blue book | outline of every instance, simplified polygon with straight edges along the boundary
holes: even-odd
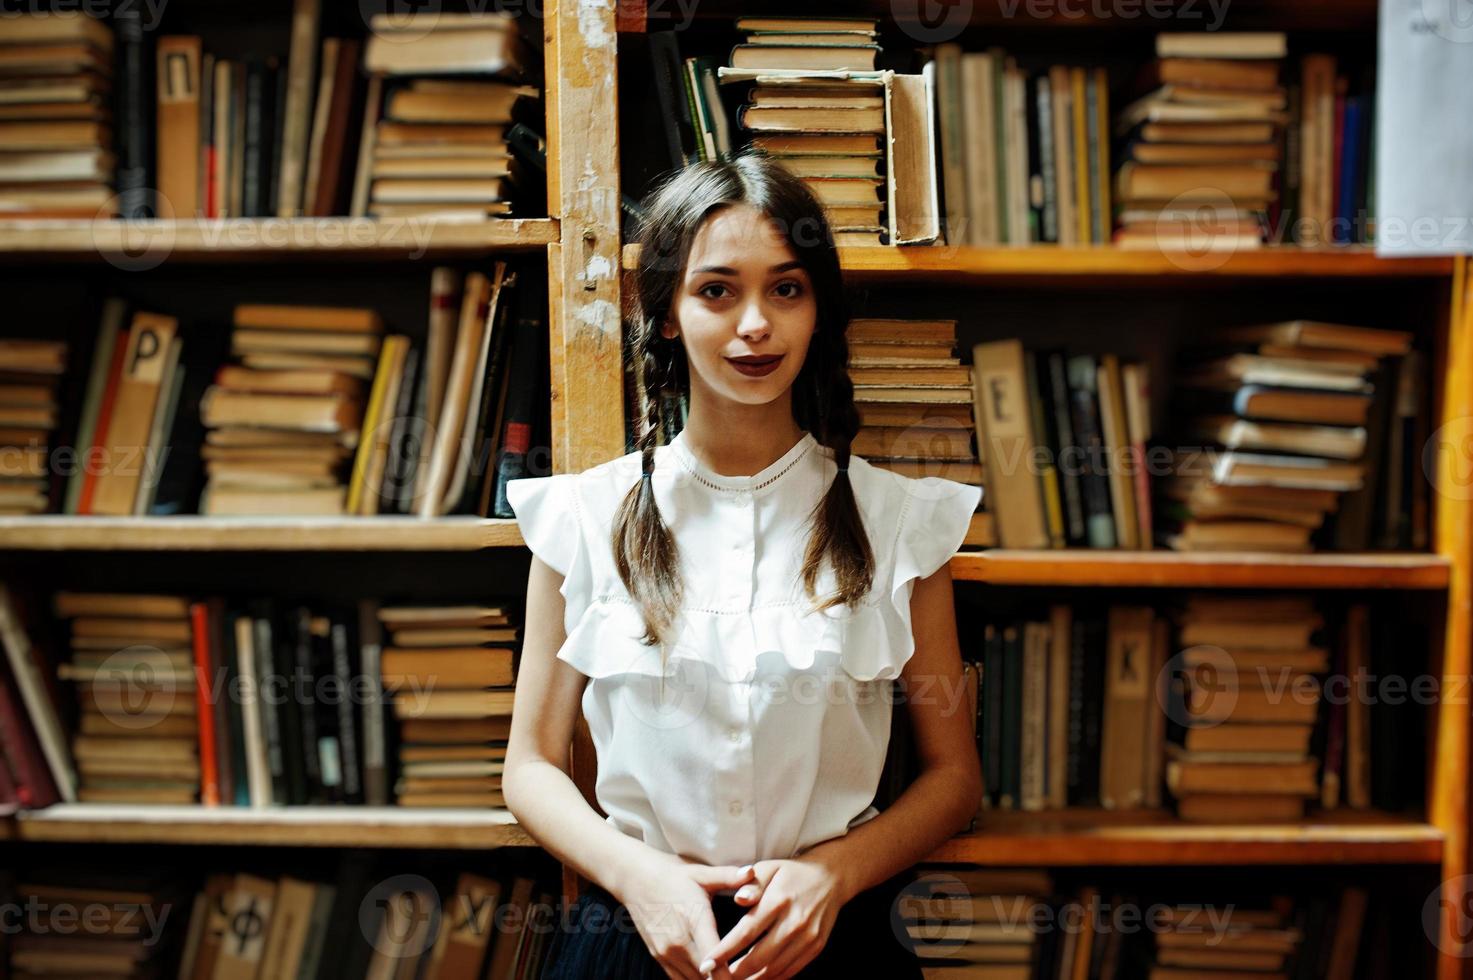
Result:
[[[1365,104],[1363,96],[1348,96],[1345,101],[1345,112],[1339,190],[1334,227],[1334,242],[1346,245],[1356,240],[1358,227],[1357,202],[1365,168],[1366,141],[1364,135]]]

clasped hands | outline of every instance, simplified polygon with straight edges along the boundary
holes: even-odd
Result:
[[[709,866],[667,854],[627,887],[621,897],[651,953],[669,976],[687,980],[786,980],[799,972],[824,948],[841,907],[852,897],[843,876],[830,864],[809,858],[767,860],[744,866]],[[719,936],[710,897],[735,889],[734,901],[749,910],[723,938]],[[751,949],[733,963],[731,959],[751,945]]]

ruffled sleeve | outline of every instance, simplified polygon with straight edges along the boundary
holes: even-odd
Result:
[[[508,481],[506,488],[507,499],[513,510],[522,535],[531,551],[551,568],[566,577],[571,567],[576,551],[579,536],[572,474],[558,474],[547,477],[523,478]]]
[[[909,594],[908,585],[916,579],[930,576],[955,554],[963,542],[982,493],[982,488],[938,477],[921,477],[910,481],[898,531],[892,595],[897,606],[908,608]]]

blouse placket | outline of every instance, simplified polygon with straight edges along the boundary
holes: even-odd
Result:
[[[774,471],[747,477],[707,476],[683,452],[679,457],[685,476],[711,497],[726,538],[710,558],[718,564],[721,587],[716,592],[723,613],[740,616],[749,641],[747,650],[756,650],[755,628],[751,616],[756,587],[757,547],[760,504],[773,485],[812,450],[811,439],[805,439],[802,447],[795,446],[793,454]],[[756,853],[759,833],[755,803],[757,779],[753,737],[752,681],[741,679],[725,681],[710,670],[710,691],[720,692],[722,716],[717,727],[718,798],[714,808],[718,841],[737,845],[738,852]],[[709,559],[705,556],[692,556],[698,562]]]

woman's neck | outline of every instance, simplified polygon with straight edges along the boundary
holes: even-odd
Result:
[[[786,396],[764,405],[730,405],[713,412],[694,399],[682,434],[687,446],[711,471],[724,476],[745,476],[757,473],[787,453],[805,434],[793,419],[790,398]]]

